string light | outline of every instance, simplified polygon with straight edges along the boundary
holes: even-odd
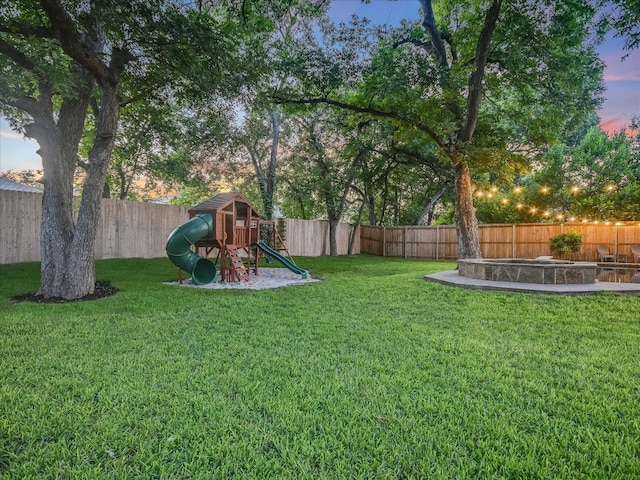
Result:
[[[553,219],[562,222],[562,221],[573,222],[580,221],[585,224],[592,222],[594,224],[604,223],[606,225],[623,225],[624,223],[606,220],[591,220],[587,218],[580,220],[573,216],[568,217],[562,213],[554,213],[548,209],[546,210],[519,202],[513,204],[515,209],[520,210],[527,209],[529,215],[534,215],[538,214],[542,217],[548,219]],[[511,200],[503,195],[498,196],[500,189],[496,186],[491,186],[486,190],[476,190],[473,195],[486,201],[498,197],[501,204],[505,206],[511,204]],[[572,194],[580,193],[581,189],[578,185],[573,185],[568,188],[568,192]],[[546,195],[551,192],[551,188],[545,185],[540,188],[539,192]],[[520,185],[514,185],[512,192],[515,194],[523,192],[523,187]],[[612,192],[616,190],[615,184],[609,184],[603,188],[608,192]]]

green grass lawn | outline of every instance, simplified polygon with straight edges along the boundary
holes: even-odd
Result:
[[[560,296],[466,290],[424,281],[423,274],[452,268],[455,264],[361,256],[298,259],[299,264],[324,281],[275,290],[200,290],[163,285],[177,276],[168,259],[98,261],[98,279],[109,280],[122,291],[115,296],[97,301],[50,305],[12,302],[9,297],[38,289],[38,264],[0,265],[0,478],[23,479],[63,478],[166,479],[216,478],[363,479],[595,478],[608,479],[640,478],[640,297],[604,293],[587,297]]]

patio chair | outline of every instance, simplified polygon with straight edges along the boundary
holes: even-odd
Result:
[[[597,248],[599,260],[599,262],[615,262],[615,255],[610,253],[609,248],[607,245],[598,245]]]
[[[634,263],[639,263],[640,259],[640,245],[633,245],[631,248],[632,253],[634,258]]]

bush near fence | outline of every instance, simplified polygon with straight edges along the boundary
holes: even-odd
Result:
[[[130,201],[103,199],[96,237],[96,259],[126,258],[153,258],[166,256],[165,249],[166,240],[171,231],[189,219],[188,207],[172,206]],[[40,249],[39,245],[42,204],[42,195],[38,193],[9,191],[0,190],[0,264],[19,263],[40,260]],[[296,256],[320,256],[329,254],[328,222],[291,219],[285,219],[287,233],[285,243],[290,254]],[[349,237],[353,228],[347,224],[340,224],[337,232],[338,254],[347,254]],[[356,235],[353,253],[359,253],[359,235]]]
[[[583,234],[582,248],[579,253],[567,256],[573,260],[586,261],[594,261],[598,260],[597,245],[607,245],[613,254],[626,254],[629,261],[633,261],[630,246],[640,244],[640,222],[629,222],[624,224],[554,223],[509,224],[488,224],[479,226],[480,247],[484,258],[535,258],[539,256],[552,255],[550,248],[550,238],[559,234],[573,231]],[[438,259],[457,259],[457,236],[455,226],[417,226],[393,227],[361,226],[361,252],[394,257]]]

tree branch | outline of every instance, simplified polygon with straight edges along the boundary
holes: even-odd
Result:
[[[433,209],[435,205],[440,199],[451,185],[449,182],[445,181],[440,188],[433,196],[425,206],[422,211],[418,220],[417,225],[425,225],[424,219]]]
[[[13,46],[0,38],[0,53],[8,57],[17,65],[34,74],[40,83],[48,83],[48,77],[45,71],[35,61]]]
[[[461,135],[461,139],[464,143],[470,141],[474,134],[477,123],[480,107],[483,89],[483,82],[485,75],[485,71],[488,59],[491,39],[496,26],[500,11],[502,0],[494,0],[491,6],[486,13],[484,24],[479,37],[476,49],[475,62],[475,69],[470,76],[468,81],[469,93],[467,99],[467,111],[464,125]]]
[[[363,107],[325,98],[297,99],[288,99],[274,98],[274,102],[278,104],[295,104],[300,105],[323,104],[335,106],[347,110],[359,113],[368,114],[376,117],[387,118],[401,122],[414,127],[426,133],[430,136],[435,143],[441,148],[446,149],[446,145],[443,141],[432,129],[425,125],[410,119],[404,117],[394,112],[383,111],[372,107]]]
[[[442,71],[442,77],[445,89],[450,88],[456,88],[452,83],[448,73],[451,67],[450,63],[448,59],[443,38],[452,39],[448,34],[443,37],[437,27],[432,5],[432,0],[420,0],[423,12],[423,18],[422,25],[431,39],[434,49],[436,59]],[[449,101],[448,106],[449,110],[453,113],[457,121],[462,124],[463,120],[463,116],[459,105],[454,101]],[[457,58],[457,54],[452,46],[452,58]]]
[[[437,28],[433,11],[431,0],[420,0],[423,12],[423,19],[422,24],[430,37],[439,65],[448,68],[449,66],[446,54],[446,50],[440,33]]]
[[[110,62],[108,66],[102,61],[98,53],[84,41],[73,19],[65,10],[59,0],[40,0],[41,5],[48,17],[56,36],[64,52],[89,71],[101,86],[117,85],[127,64],[136,57],[127,50],[116,47],[112,48]],[[99,44],[103,40],[98,40]],[[100,32],[92,32],[97,34]]]
[[[394,49],[406,44],[412,44],[423,49],[426,53],[433,53],[434,50],[432,42],[425,42],[415,39],[407,38],[393,43],[392,46]]]
[[[10,106],[28,113],[33,117],[39,112],[39,107],[38,102],[34,98],[28,97],[21,97],[14,100],[7,100],[6,104]]]
[[[15,22],[11,22],[6,24],[0,24],[0,32],[20,35],[26,37],[55,38],[54,30],[49,27],[32,25]]]
[[[100,59],[97,54],[88,47],[82,40],[81,35],[78,31],[75,22],[62,6],[59,0],[40,0],[40,3],[50,21],[56,37],[65,53],[66,53],[77,62],[84,67],[95,77],[99,84],[104,85],[108,83],[114,83],[114,79],[106,65]]]

